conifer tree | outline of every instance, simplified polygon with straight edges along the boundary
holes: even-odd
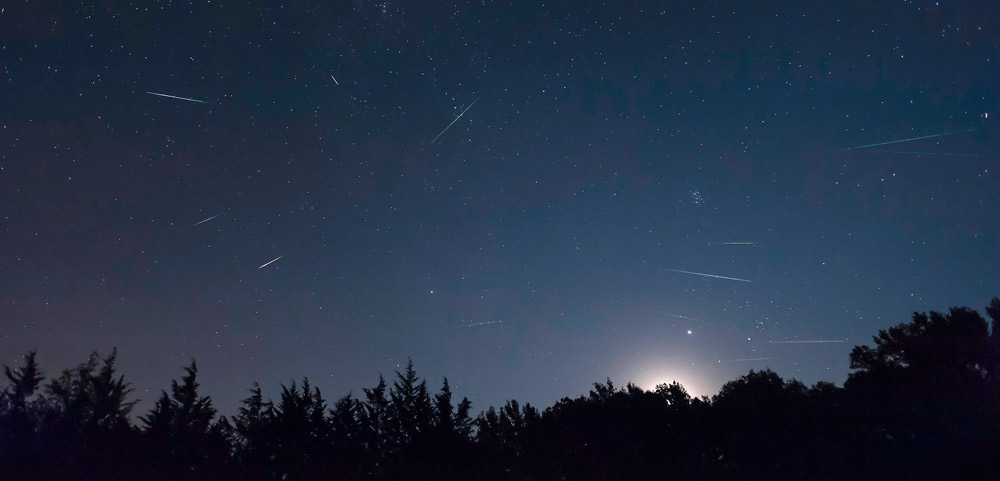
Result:
[[[141,419],[146,425],[146,435],[152,445],[153,452],[170,469],[186,472],[202,469],[214,462],[221,462],[219,458],[229,450],[220,447],[225,439],[225,424],[213,424],[216,413],[209,396],[199,396],[197,376],[198,371],[196,363],[193,359],[191,365],[185,368],[186,373],[179,383],[176,379],[171,382],[171,395],[162,390],[160,397],[149,414]]]
[[[353,398],[350,392],[336,402],[330,412],[330,420],[331,428],[337,443],[345,444],[355,441],[359,434],[359,430],[358,419],[361,408],[359,401]]]
[[[440,393],[435,395],[435,408],[436,420],[435,424],[437,428],[443,432],[450,433],[455,431],[454,407],[451,401],[452,395],[447,378],[445,376]]]
[[[454,424],[456,432],[465,438],[469,438],[471,434],[473,425],[473,421],[470,415],[472,405],[468,398],[464,397],[458,405],[455,413]]]
[[[23,412],[26,408],[29,400],[36,392],[44,378],[38,366],[36,359],[36,351],[31,351],[24,356],[24,364],[22,367],[13,369],[5,365],[4,372],[10,384],[4,391],[6,397],[14,412]]]
[[[369,451],[380,456],[384,454],[389,433],[389,401],[387,397],[387,384],[380,373],[378,384],[373,388],[364,388],[365,400],[362,407],[361,426],[363,442]]]
[[[416,374],[411,360],[409,360],[406,369],[401,373],[397,371],[397,379],[390,390],[391,406],[391,412],[394,430],[394,440],[397,445],[404,445],[416,438],[421,433],[426,431],[433,422],[433,410],[425,381],[420,379]]]
[[[132,391],[130,384],[124,380],[124,376],[116,376],[114,365],[117,357],[117,348],[102,360],[96,352],[92,353],[87,362],[79,364],[75,370],[65,370],[59,378],[53,379],[46,389],[52,397],[59,417],[64,424],[86,430],[93,429],[116,429],[128,426],[128,416],[137,401],[128,401],[127,397]]]
[[[274,415],[273,403],[264,400],[260,386],[255,382],[250,390],[251,395],[242,401],[241,405],[233,421],[233,441],[237,465],[253,476],[264,477],[269,473],[273,460],[273,438],[271,434]]]

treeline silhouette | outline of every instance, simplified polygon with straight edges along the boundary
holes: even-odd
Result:
[[[4,367],[8,384],[0,396],[0,480],[607,480],[791,480],[924,479],[947,480],[1000,479],[1000,299],[994,298],[987,309],[992,325],[971,308],[953,308],[947,313],[914,314],[911,321],[879,332],[872,346],[856,346],[850,354],[851,375],[842,388],[823,381],[809,388],[794,379],[786,381],[770,370],[754,371],[724,385],[716,397],[695,399],[677,382],[646,391],[632,384],[618,389],[610,380],[597,384],[585,397],[565,398],[543,411],[513,400],[472,417],[469,399],[456,402],[446,379],[434,395],[410,364],[389,385],[383,378],[357,398],[347,395],[330,404],[307,379],[282,386],[278,400],[265,399],[256,383],[234,417],[219,416],[209,397],[200,393],[194,360],[135,426],[129,419],[134,404],[129,383],[117,372],[115,350],[103,357],[93,353],[87,361],[46,382],[32,351],[18,368]]]

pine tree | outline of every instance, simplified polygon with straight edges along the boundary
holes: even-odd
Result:
[[[359,430],[358,419],[361,406],[358,400],[353,399],[350,392],[336,402],[330,413],[330,422],[332,431],[338,444],[345,444],[350,443],[355,440],[359,434]]]
[[[144,417],[139,417],[146,425],[147,431],[165,434],[169,432],[174,423],[174,415],[173,404],[169,396],[165,391],[161,391],[161,396],[154,404],[153,409]]]
[[[179,384],[176,379],[171,382],[171,395],[162,390],[160,397],[149,414],[141,419],[146,425],[146,435],[153,448],[154,455],[158,456],[167,469],[182,472],[189,472],[202,469],[214,462],[219,462],[225,451],[220,452],[225,436],[222,427],[211,423],[216,414],[209,396],[200,396],[198,392],[197,369],[196,361],[192,360],[191,365],[185,368],[186,373]]]
[[[399,445],[407,444],[429,428],[433,422],[433,411],[426,385],[426,381],[420,379],[416,374],[411,360],[409,360],[405,371],[401,373],[397,371],[397,379],[394,383],[390,393],[395,442]]]
[[[5,365],[4,370],[6,376],[10,384],[4,391],[13,411],[16,412],[23,412],[27,409],[28,399],[34,395],[44,378],[38,366],[36,359],[36,351],[31,351],[24,356],[24,363],[23,367],[12,369]]]
[[[435,425],[441,431],[447,433],[452,433],[455,429],[454,408],[451,401],[452,395],[447,378],[444,378],[442,387],[440,393],[435,395],[435,408],[436,420]]]
[[[361,424],[363,441],[368,451],[379,456],[384,455],[390,429],[389,424],[389,401],[387,397],[387,385],[382,375],[379,375],[379,382],[373,389],[365,388],[365,401],[363,405]]]
[[[473,421],[470,415],[472,405],[468,398],[463,397],[462,401],[458,404],[454,419],[454,424],[456,432],[465,438],[469,438],[471,434],[473,425]]]
[[[325,417],[326,405],[318,389],[314,389],[307,378],[302,381],[301,390],[294,380],[289,386],[282,385],[280,399],[273,409],[268,432],[271,444],[267,456],[274,461],[274,468],[277,476],[289,479],[301,479],[306,473],[321,470],[330,444],[329,426]]]
[[[47,387],[48,392],[53,398],[57,412],[62,422],[85,430],[94,429],[119,429],[128,427],[128,416],[137,401],[128,401],[127,397],[133,390],[123,376],[116,376],[114,365],[117,357],[117,349],[113,349],[112,353],[103,359],[94,351],[86,362],[81,364],[74,370],[65,370],[59,378],[53,379]]]
[[[273,437],[271,436],[274,414],[272,402],[263,400],[262,390],[256,381],[250,390],[251,396],[242,401],[242,405],[233,420],[233,439],[237,464],[250,473],[250,477],[265,477],[271,470],[273,459]]]

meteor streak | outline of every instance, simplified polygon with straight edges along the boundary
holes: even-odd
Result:
[[[731,277],[721,276],[709,274],[687,271],[683,270],[671,269],[666,269],[664,270],[675,272],[701,276],[706,277],[716,278],[730,280],[745,282],[752,282],[749,280]]]
[[[847,342],[845,338],[845,340],[805,340],[783,341],[769,341],[769,343],[774,344],[804,344],[827,343],[840,343]]]
[[[152,95],[182,100],[199,103],[206,104],[212,104],[212,102],[209,102],[195,99],[176,96],[161,93],[151,92],[147,91],[146,93]]]
[[[261,269],[275,262],[283,257],[283,255],[282,255],[260,266],[259,269]]]
[[[505,320],[498,320],[494,321],[490,321],[475,323],[470,324],[466,325],[466,327],[470,327],[481,326],[485,325],[501,323],[506,322]]]
[[[215,215],[200,221],[193,224],[193,226],[196,226],[209,221],[219,216],[217,215]]]
[[[477,98],[465,109],[444,129],[429,143],[432,144],[452,126],[456,122],[460,119],[462,115],[472,107],[478,100]]]
[[[661,313],[665,315],[682,319],[687,320],[693,321],[706,324],[712,324],[706,321],[693,318],[677,314],[669,313],[661,311]]]
[[[770,360],[777,359],[774,357],[763,357],[759,358],[747,358],[741,359],[723,360],[719,360],[720,364],[722,362],[746,362],[755,361]]]
[[[754,245],[757,243],[753,242],[717,242],[717,244],[722,245]]]
[[[333,75],[331,75],[331,77],[335,83],[335,86],[339,86],[339,83]]]
[[[972,128],[968,129],[929,135],[910,138],[864,145],[834,150],[834,152],[838,152],[862,149],[872,147],[906,142],[939,137],[975,131],[977,128]]]

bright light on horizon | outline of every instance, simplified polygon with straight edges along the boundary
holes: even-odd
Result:
[[[718,392],[718,388],[712,390],[710,387],[711,383],[706,381],[707,373],[699,373],[700,369],[690,365],[684,366],[677,363],[665,362],[634,370],[635,375],[630,377],[635,384],[646,391],[653,391],[659,384],[669,384],[675,381],[681,384],[692,398],[699,398],[706,395],[710,397]]]

